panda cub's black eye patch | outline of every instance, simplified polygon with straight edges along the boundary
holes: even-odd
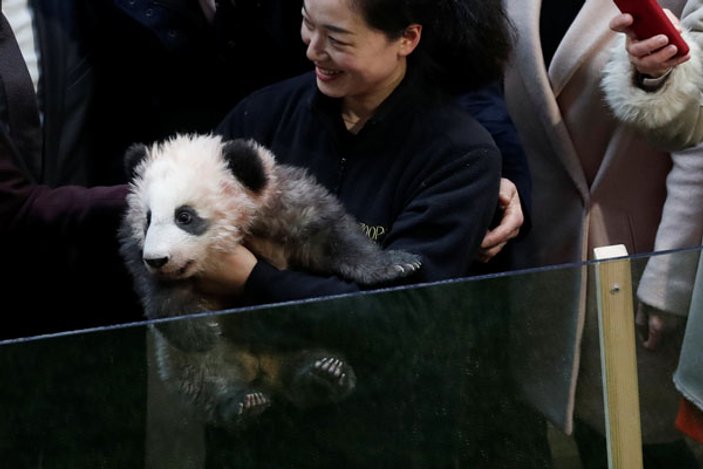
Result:
[[[151,223],[151,210],[148,210],[146,214],[146,219],[144,228],[145,234],[148,229]]]
[[[201,235],[207,230],[208,224],[207,220],[199,216],[196,210],[189,206],[181,206],[175,210],[174,217],[174,221],[177,226],[187,232],[194,235]]]

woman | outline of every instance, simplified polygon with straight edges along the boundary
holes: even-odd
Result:
[[[217,129],[226,138],[253,138],[272,149],[280,162],[305,167],[340,199],[369,235],[385,248],[402,249],[422,255],[423,267],[409,282],[433,281],[466,275],[495,214],[501,173],[499,152],[487,131],[457,105],[457,95],[499,80],[510,49],[509,29],[499,1],[304,0],[302,10],[301,35],[315,71],[260,90],[242,101]],[[339,347],[361,378],[353,398],[337,407],[313,413],[268,414],[269,421],[250,429],[235,442],[221,434],[223,450],[207,452],[225,465],[250,459],[268,467],[329,467],[342,461],[349,467],[426,467],[430,462],[475,461],[482,457],[478,439],[487,434],[487,426],[465,416],[464,404],[489,400],[463,392],[471,379],[471,390],[479,379],[449,366],[448,358],[462,335],[447,331],[432,349],[433,355],[422,358],[418,376],[407,362],[414,346],[470,316],[456,306],[438,320],[442,298],[429,302],[434,309],[371,297],[351,315],[334,309],[301,325],[304,310],[286,328],[287,335]],[[230,292],[240,289],[247,301],[254,304],[361,291],[362,287],[337,277],[287,269],[278,270],[243,247],[230,257],[226,272],[209,272],[202,288]],[[283,337],[280,331],[266,330],[266,337]],[[422,385],[419,380],[442,376]],[[210,441],[217,448],[217,432]]]
[[[486,131],[453,103],[454,94],[479,87],[499,78],[509,51],[508,29],[499,2],[402,2],[396,1],[308,0],[303,3],[301,35],[307,47],[307,56],[315,65],[315,71],[262,90],[241,102],[218,128],[220,133],[227,138],[252,137],[271,148],[281,162],[305,167],[336,194],[369,234],[385,248],[405,249],[423,256],[423,269],[410,281],[431,281],[466,275],[496,208],[500,170],[499,153]],[[243,247],[232,258],[228,272],[211,274],[226,290],[241,289],[250,302],[261,303],[356,291],[361,287],[337,278],[323,277],[304,272],[278,271]]]

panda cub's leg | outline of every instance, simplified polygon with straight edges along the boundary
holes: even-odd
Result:
[[[356,387],[356,376],[353,369],[340,355],[324,350],[299,352],[289,357],[281,377],[282,392],[286,398],[299,408],[305,408],[338,402],[349,396]]]
[[[375,242],[365,235],[359,223],[348,213],[338,199],[304,170],[280,164],[277,177],[280,187],[280,199],[266,208],[267,212],[257,219],[255,235],[268,236],[284,245],[292,264],[327,273],[334,273],[349,280],[364,284],[376,284],[391,281],[408,276],[420,269],[422,260],[418,255],[398,250],[384,250]]]
[[[214,362],[208,373],[212,382],[217,383],[218,388],[215,412],[215,418],[225,427],[232,429],[242,428],[272,405],[271,394],[272,390],[266,381],[263,370],[262,356],[245,346],[241,346],[234,342],[224,340],[222,349],[223,353]]]
[[[372,240],[365,235],[359,225],[350,217],[345,214],[331,229],[328,240],[326,244],[332,271],[343,277],[357,282],[361,284],[370,285],[388,282],[406,277],[418,271],[421,267],[421,256],[401,250],[383,250]]]
[[[271,390],[260,379],[260,369],[258,357],[245,348],[224,339],[219,340],[213,347],[206,351],[196,352],[186,352],[174,346],[156,327],[150,329],[153,333],[159,376],[165,384],[187,402],[195,412],[201,415],[210,423],[231,430],[242,429],[253,419],[265,411],[271,404]]]

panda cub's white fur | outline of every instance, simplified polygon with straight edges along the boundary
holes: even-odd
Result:
[[[220,263],[221,255],[242,243],[280,267],[287,266],[334,274],[365,285],[389,281],[411,274],[420,268],[419,256],[402,251],[384,251],[364,235],[359,224],[345,212],[339,201],[302,169],[278,164],[270,151],[251,140],[222,140],[218,135],[178,135],[150,146],[135,144],[126,152],[126,166],[132,177],[127,209],[120,232],[121,253],[131,274],[148,318],[165,318],[232,307],[221,299],[205,297],[194,288],[197,277]],[[354,371],[339,354],[325,350],[304,350],[282,353],[271,350],[253,353],[248,346],[223,336],[225,316],[209,315],[175,321],[158,321],[152,329],[156,345],[157,361],[162,379],[187,398],[212,422],[234,428],[264,410],[275,398],[284,398],[302,407],[336,401],[348,395],[355,386]]]

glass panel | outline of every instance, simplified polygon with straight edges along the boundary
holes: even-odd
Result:
[[[594,262],[258,308],[245,309],[0,343],[0,453],[3,468],[266,468],[387,467],[582,468],[575,443],[592,444],[585,458],[603,457],[603,410],[593,282]],[[701,457],[701,447],[673,428],[681,397],[671,379],[684,331],[682,318],[666,333],[658,351],[638,347],[643,434],[651,442],[671,441],[671,434],[686,448],[657,445],[666,458]],[[687,312],[698,249],[630,258],[634,289],[649,299]],[[696,382],[696,363],[681,377],[686,385]],[[577,438],[570,434],[572,409],[576,408]],[[672,271],[689,281],[672,282]],[[579,301],[581,291],[590,295],[591,301]],[[573,371],[581,366],[577,387]]]

